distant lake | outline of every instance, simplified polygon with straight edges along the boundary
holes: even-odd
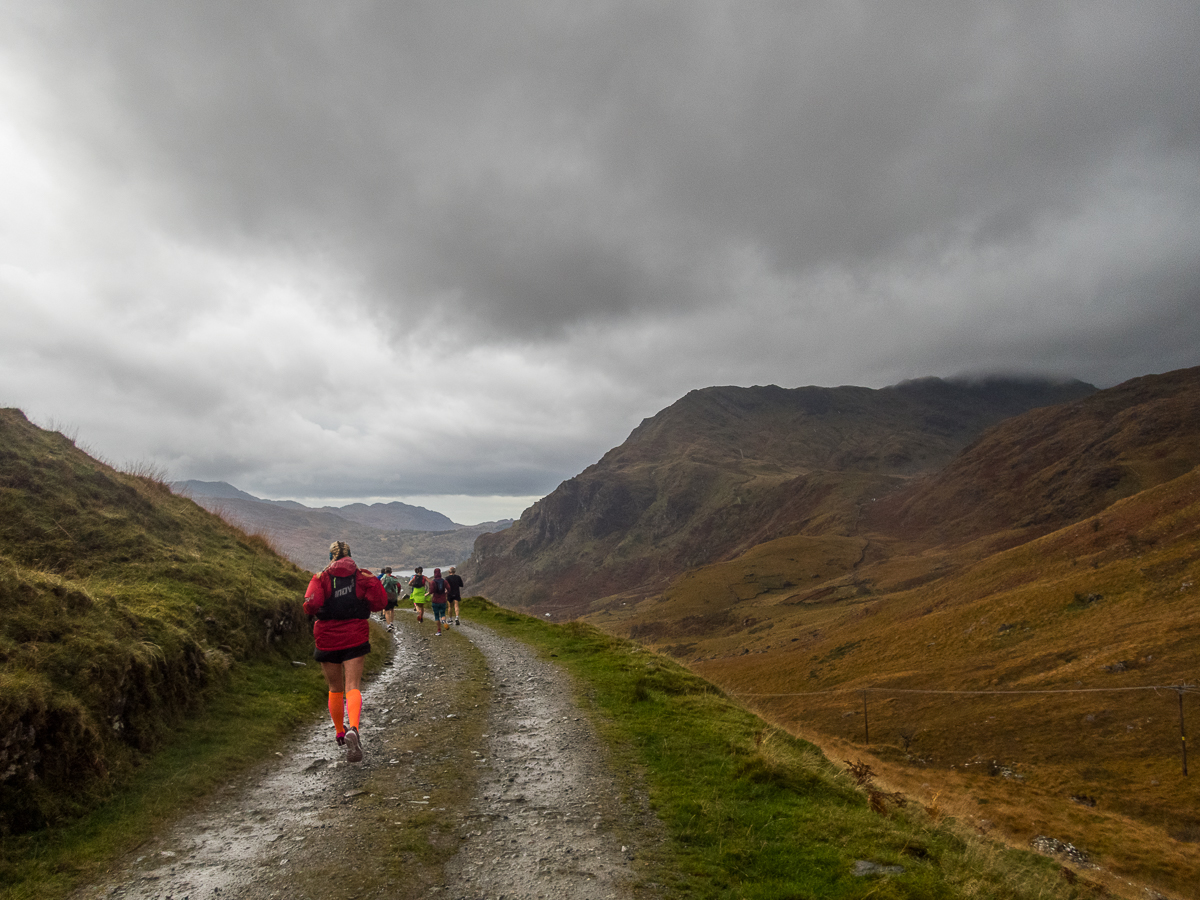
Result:
[[[407,582],[415,573],[415,570],[403,570],[393,569],[392,575]],[[448,570],[449,566],[425,566],[422,573],[431,578],[434,568],[441,568],[444,574]],[[372,569],[378,576],[379,572],[375,569]]]

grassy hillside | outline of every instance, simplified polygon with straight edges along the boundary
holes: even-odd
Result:
[[[936,793],[970,795],[975,819],[1023,844],[1044,833],[1086,849],[1103,867],[1191,897],[1200,881],[1200,758],[1192,756],[1189,776],[1182,775],[1178,695],[1173,691],[1122,690],[1152,685],[1200,685],[1200,469],[1187,475],[1112,505],[1105,513],[1001,553],[978,556],[976,547],[878,562],[822,588],[796,592],[796,584],[852,555],[854,545],[787,540],[761,547],[743,558],[691,573],[658,598],[594,617],[596,622],[670,652],[774,722],[829,747],[864,746],[869,725],[871,747],[896,783],[929,801]],[[1200,697],[1193,690],[1182,697],[1189,732],[1200,728]],[[905,588],[922,571],[929,582]],[[1065,691],[1016,695],[1010,691]]]
[[[779,724],[842,752],[865,748],[868,730],[875,763],[897,784],[924,797],[963,795],[979,827],[998,830],[1020,844],[1044,833],[1084,848],[1105,868],[1189,897],[1200,882],[1200,759],[1191,759],[1192,775],[1182,774],[1179,692],[1141,688],[1200,683],[1200,369],[1137,380],[1078,402],[1028,413],[994,428],[939,474],[914,481],[867,512],[852,530],[794,535],[761,544],[734,559],[689,571],[649,599],[609,597],[594,604],[589,618],[601,627],[661,648]],[[1200,724],[1200,696],[1190,688],[1182,694],[1185,723],[1193,733]]]
[[[299,601],[309,576],[273,552],[264,539],[249,537],[184,498],[177,497],[155,476],[120,473],[86,455],[60,434],[35,427],[17,410],[0,410],[0,833],[19,833],[63,821],[90,807],[158,745],[210,686],[222,683],[230,669],[242,661],[298,649],[307,639]]]
[[[917,473],[937,471],[987,427],[1029,408],[1085,397],[1095,389],[1085,384],[1006,380],[955,382],[927,379],[880,390],[852,387],[829,388],[719,387],[692,392],[635,429],[625,443],[526,511],[508,531],[479,538],[463,573],[473,587],[512,607],[576,614],[597,598],[621,594],[640,597],[658,590],[685,570],[729,557],[765,541],[796,533],[842,533],[855,530],[863,505],[896,489]]]

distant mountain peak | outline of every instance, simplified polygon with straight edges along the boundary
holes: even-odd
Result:
[[[224,481],[215,481],[187,480],[170,483],[170,487],[174,493],[195,498],[199,497],[215,499],[229,499],[248,500],[264,502],[259,498],[241,490]]]

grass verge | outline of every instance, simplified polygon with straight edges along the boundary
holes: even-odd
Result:
[[[0,899],[5,900],[56,900],[67,897],[78,885],[97,878],[117,858],[138,848],[166,823],[189,811],[217,788],[254,766],[300,723],[309,721],[325,706],[326,690],[319,666],[312,662],[310,637],[270,657],[234,665],[224,686],[213,690],[203,703],[174,731],[169,741],[112,792],[111,797],[89,814],[64,827],[5,837],[0,845]],[[366,665],[369,673],[378,672],[393,644],[376,636]],[[293,659],[309,663],[302,667],[293,665]]]
[[[716,687],[669,660],[581,623],[556,625],[498,608],[480,597],[464,602],[464,614],[477,622],[532,645],[567,668],[581,683],[620,762],[643,771],[652,806],[668,833],[662,848],[638,848],[652,879],[678,894],[698,898],[914,898],[983,897],[1010,900],[1093,896],[1092,888],[1056,863],[1031,852],[1016,851],[952,830],[934,814],[883,794],[871,795],[869,779],[862,788],[811,744],[772,727],[727,698]],[[876,868],[859,875],[867,862]]]

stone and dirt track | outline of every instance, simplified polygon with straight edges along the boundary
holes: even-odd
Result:
[[[469,622],[435,638],[433,627],[398,611],[391,663],[364,688],[363,763],[345,764],[326,717],[306,728],[279,751],[120,862],[103,880],[78,890],[73,899],[184,900],[328,900],[375,897],[483,900],[653,898],[662,893],[642,863],[662,838],[635,775],[614,766],[565,672],[527,647]]]

